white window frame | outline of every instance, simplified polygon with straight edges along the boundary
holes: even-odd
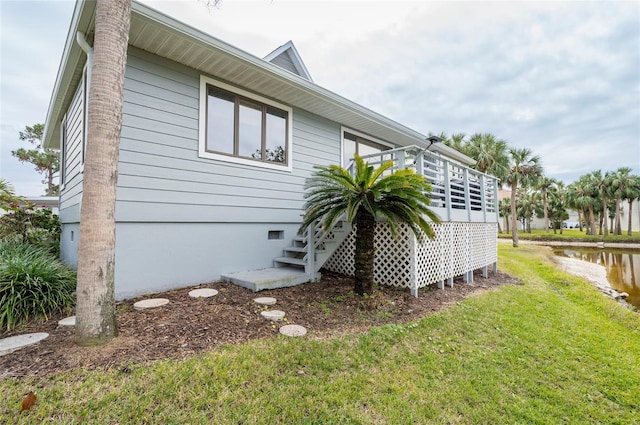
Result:
[[[292,165],[293,161],[292,152],[293,112],[292,108],[255,94],[238,88],[214,79],[202,75],[200,76],[199,105],[199,128],[198,157],[203,158],[212,159],[230,163],[240,164],[255,167],[287,172],[292,172]],[[287,122],[287,165],[281,164],[273,163],[211,152],[206,150],[207,102],[207,85],[214,86],[240,96],[286,111],[288,115]]]
[[[369,135],[347,127],[341,125],[341,133],[340,156],[340,161],[342,162],[344,157],[344,153],[345,133],[347,132],[354,135],[368,140],[379,144],[385,146],[389,147],[389,149],[393,149],[397,148],[393,144],[379,139]],[[344,167],[346,167],[348,163],[341,165]]]

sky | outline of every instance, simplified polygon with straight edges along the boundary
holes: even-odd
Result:
[[[612,171],[624,165],[640,175],[640,2],[530,2],[342,1],[222,0],[218,7],[207,8],[201,0],[170,1],[142,0],[146,4],[260,58],[292,39],[315,83],[424,134],[491,133],[516,148],[527,147],[540,156],[546,175],[569,183],[594,170]],[[45,186],[31,164],[21,164],[10,152],[26,144],[17,138],[26,125],[44,122],[75,3],[67,0],[33,1],[0,0],[1,49],[0,54],[0,177],[9,181],[20,195],[35,196],[44,194]]]

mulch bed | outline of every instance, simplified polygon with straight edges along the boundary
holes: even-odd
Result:
[[[419,318],[477,293],[504,284],[516,283],[516,279],[503,273],[490,273],[488,279],[475,274],[473,284],[456,280],[453,287],[440,290],[433,285],[420,291],[419,298],[412,297],[407,290],[384,287],[376,289],[374,296],[364,297],[354,296],[352,278],[325,271],[320,282],[256,293],[231,284],[218,282],[146,296],[118,303],[117,310],[119,336],[108,343],[97,347],[79,347],[74,345],[74,327],[60,327],[57,322],[64,316],[50,318],[45,322],[32,323],[12,332],[0,335],[0,338],[31,332],[47,332],[51,336],[39,343],[0,357],[0,378],[37,376],[42,377],[58,372],[79,368],[126,369],[133,364],[143,364],[152,360],[168,358],[181,359],[227,344],[236,344],[256,339],[277,337],[279,327],[285,324],[302,325],[308,329],[307,338],[332,338],[365,331],[372,326],[390,323],[400,323]],[[277,298],[277,304],[268,308],[282,310],[286,313],[285,320],[275,323],[263,318],[259,313],[268,307],[258,306],[252,299],[263,296]],[[133,310],[133,303],[146,298],[167,298],[171,302],[163,307],[141,311]],[[193,299],[187,295],[193,288],[216,288],[220,294],[208,299]]]

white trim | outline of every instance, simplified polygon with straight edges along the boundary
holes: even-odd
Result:
[[[281,46],[276,49],[263,58],[264,61],[270,62],[274,59],[280,55],[285,52],[290,52],[289,56],[292,61],[293,66],[297,69],[298,75],[310,81],[310,82],[314,82],[310,74],[297,50],[295,46],[290,39],[288,42]]]
[[[211,78],[203,75],[200,76],[199,105],[199,127],[198,150],[198,156],[202,158],[212,159],[227,162],[287,172],[291,172],[293,159],[292,154],[293,111],[291,107],[275,102],[271,100],[247,91]],[[206,115],[207,105],[207,84],[220,88],[233,93],[286,111],[288,115],[287,124],[287,165],[282,165],[261,161],[253,160],[239,157],[213,153],[206,150],[206,125],[207,119]]]
[[[368,140],[393,149],[397,148],[399,146],[395,146],[391,143],[352,129],[348,127],[342,126],[341,125],[340,143],[340,156],[341,166],[345,167],[347,164],[342,163],[344,160],[344,137],[345,131],[356,136],[361,137]]]

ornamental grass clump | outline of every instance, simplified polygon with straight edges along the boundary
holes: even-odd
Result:
[[[46,318],[52,314],[70,311],[75,304],[76,273],[67,267],[44,249],[33,245],[5,242],[0,242],[0,329],[9,331],[30,318],[39,317]]]

